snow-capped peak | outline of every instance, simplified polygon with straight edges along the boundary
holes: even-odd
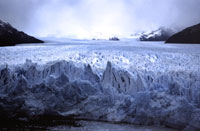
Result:
[[[174,31],[170,29],[163,27],[158,28],[157,30],[149,31],[145,31],[137,33],[136,33],[130,36],[133,38],[139,39],[141,41],[166,41],[168,38],[174,34]]]

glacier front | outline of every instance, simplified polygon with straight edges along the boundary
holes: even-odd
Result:
[[[185,48],[177,52],[173,51],[175,47],[169,47],[164,51],[160,51],[160,47],[155,47],[150,50],[143,47],[138,47],[128,52],[114,48],[107,50],[102,45],[101,50],[97,49],[85,48],[88,46],[83,46],[84,50],[81,49],[77,50],[72,50],[71,46],[61,46],[60,50],[67,50],[57,54],[57,56],[62,56],[63,60],[54,60],[50,58],[48,62],[44,59],[37,61],[35,60],[41,57],[30,57],[24,62],[14,64],[14,58],[24,54],[21,52],[15,56],[10,55],[14,49],[6,48],[1,48],[1,61],[4,60],[0,67],[0,112],[1,118],[5,117],[23,119],[31,119],[38,116],[47,115],[61,116],[67,118],[105,121],[129,123],[139,125],[157,125],[164,126],[176,129],[193,130],[200,130],[200,72],[199,59],[200,54],[192,52],[183,54]],[[43,47],[29,47],[19,46],[20,48],[31,51],[35,48],[42,50]],[[38,54],[38,56],[47,57],[50,53]],[[10,57],[11,64],[5,60],[5,57]],[[121,43],[111,44],[107,47],[115,46]],[[128,49],[127,44],[121,47]],[[69,53],[66,48],[71,48]],[[44,49],[52,47],[48,46]]]

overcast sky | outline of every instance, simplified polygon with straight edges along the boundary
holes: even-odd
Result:
[[[11,23],[15,27],[20,30],[22,30],[32,35],[39,36],[54,36],[63,37],[67,36],[90,37],[101,35],[105,36],[112,35],[127,35],[138,31],[155,29],[161,26],[172,28],[182,28],[199,23],[200,23],[200,0],[0,0],[0,17],[3,21]]]

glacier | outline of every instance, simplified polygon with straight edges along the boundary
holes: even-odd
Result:
[[[22,120],[31,120],[41,116],[60,116],[67,119],[104,121],[118,123],[129,123],[137,125],[150,125],[163,126],[183,130],[200,130],[200,54],[199,45],[168,45],[161,42],[139,42],[131,40],[125,40],[121,39],[121,41],[111,42],[113,41],[88,41],[90,40],[74,41],[70,40],[65,43],[46,43],[43,45],[20,45],[13,47],[0,47],[0,115],[1,119],[14,118]]]
[[[110,62],[107,62],[106,68],[102,71],[102,75],[94,72],[91,66],[88,64],[77,65],[70,61],[64,61],[66,60],[49,62],[43,65],[39,65],[28,59],[23,65],[13,66],[4,65],[0,66],[0,105],[1,115],[7,114],[10,117],[29,117],[52,114],[66,117],[71,116],[75,119],[80,119],[99,120],[115,122],[125,122],[140,125],[161,125],[175,129],[196,130],[200,130],[200,74],[197,72],[154,72],[122,69]],[[18,115],[23,111],[23,115]]]

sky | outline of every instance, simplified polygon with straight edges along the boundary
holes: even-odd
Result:
[[[0,0],[0,19],[4,21],[9,23],[18,29],[35,36],[42,37],[62,37],[85,38],[100,37],[123,36],[128,36],[136,32],[154,30],[160,27],[172,28],[176,30],[179,30],[192,25],[200,23],[200,0]]]

